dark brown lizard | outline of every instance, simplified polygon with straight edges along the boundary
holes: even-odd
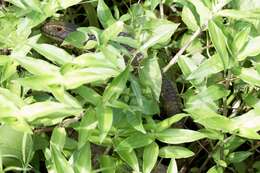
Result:
[[[162,112],[164,116],[171,116],[175,114],[180,113],[182,110],[182,105],[181,98],[180,98],[176,84],[170,80],[164,75],[162,75],[162,84],[160,102],[161,102]],[[76,26],[73,24],[61,22],[57,22],[55,21],[53,22],[49,22],[45,24],[42,28],[42,32],[47,36],[57,41],[61,42],[67,37],[70,32],[76,31]],[[122,32],[117,36],[124,36],[129,37],[129,34]],[[132,48],[127,45],[124,47],[129,51],[130,51],[135,48]],[[139,61],[141,60],[137,60],[135,61]]]

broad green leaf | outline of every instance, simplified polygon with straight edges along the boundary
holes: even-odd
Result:
[[[246,44],[249,38],[249,36],[251,28],[249,27],[245,27],[245,28],[236,34],[232,43],[232,51],[234,55],[237,55],[242,49]]]
[[[43,60],[37,59],[30,57],[24,56],[26,57],[13,57],[20,65],[31,73],[35,75],[59,75],[59,71],[60,69],[58,67]]]
[[[15,129],[9,126],[4,125],[0,125],[0,133],[1,137],[0,142],[1,143],[0,152],[2,163],[5,166],[22,166],[22,164],[28,164],[28,163],[31,159],[33,149],[32,136],[27,133],[22,132]]]
[[[191,130],[185,129],[175,129],[171,128],[160,132],[155,133],[155,137],[160,141],[170,144],[178,144],[191,142],[199,140],[206,137],[205,135],[199,132]]]
[[[103,140],[104,140],[112,126],[113,118],[113,112],[111,108],[101,104],[99,104],[96,108],[96,114],[98,121],[98,126],[101,133],[100,134],[100,142],[101,144]]]
[[[238,135],[244,137],[251,139],[259,139],[260,137],[257,133],[260,129],[260,125],[259,124],[260,120],[260,116],[259,115],[255,110],[252,110],[240,116],[238,116],[232,119],[232,120],[234,124],[239,130]]]
[[[66,89],[74,89],[84,84],[90,83],[94,82],[107,80],[108,78],[116,76],[118,73],[118,71],[113,70],[115,69],[98,67],[92,68],[92,67],[90,68],[77,69],[70,71],[66,72],[64,75],[64,85]]]
[[[201,0],[189,0],[189,2],[190,2],[195,6],[196,10],[199,14],[200,20],[200,26],[203,26],[211,17],[212,19],[212,14],[211,12],[205,5]]]
[[[106,28],[111,25],[115,22],[115,20],[109,8],[105,3],[104,0],[98,0],[97,13],[98,18],[101,23],[102,24],[104,28]]]
[[[156,44],[163,43],[170,39],[172,35],[175,31],[179,25],[169,21],[162,19],[158,19],[155,21],[151,21],[149,28],[151,28],[152,35],[150,37],[140,48],[140,51],[143,51],[149,48],[150,47],[154,46]]]
[[[3,88],[0,87],[0,96],[4,97],[7,100],[5,101],[11,102],[16,106],[20,108],[21,107],[25,105],[25,102],[17,95],[11,91],[7,89]]]
[[[73,60],[73,64],[74,64],[80,67],[103,67],[112,68],[116,68],[116,66],[107,58],[105,56],[102,52],[98,52],[96,53],[85,53],[79,56],[74,59]]]
[[[59,76],[47,75],[36,75],[38,76],[34,76],[22,78],[16,80],[17,82],[23,86],[30,88],[34,90],[43,91],[49,91],[49,86],[52,85],[60,85],[62,80],[63,79]]]
[[[243,19],[247,21],[250,21],[250,19],[259,19],[260,15],[260,14],[255,11],[247,10],[242,10],[228,9],[224,9],[220,11],[215,14],[216,15],[228,17],[239,20],[243,20]]]
[[[49,101],[44,101],[46,102],[40,102],[34,103],[30,105],[23,106],[20,110],[15,113],[15,116],[20,117],[24,117],[27,121],[31,122],[35,121],[39,119],[49,119],[64,118],[68,116],[75,115],[79,115],[82,111],[82,109],[77,108],[66,105],[61,103]]]
[[[56,127],[56,129],[55,127],[52,133],[51,139],[50,141],[51,145],[53,145],[58,149],[59,149],[61,152],[65,144],[66,137],[66,133],[65,128],[60,127]]]
[[[172,158],[168,167],[167,172],[168,173],[178,173],[178,170],[176,160]]]
[[[214,140],[224,140],[224,134],[217,130],[210,129],[208,128],[204,128],[206,129],[201,129],[198,131],[204,134],[208,137],[207,138]]]
[[[183,21],[187,26],[190,30],[195,31],[200,27],[198,26],[195,18],[192,12],[188,7],[184,6],[182,10],[182,14],[181,16]]]
[[[140,113],[136,112],[132,113],[134,112],[129,112],[128,110],[127,115],[127,120],[130,125],[135,129],[140,132],[145,134],[146,132],[143,126],[142,119],[142,115]]]
[[[88,138],[90,135],[90,130],[96,129],[98,124],[95,112],[95,110],[91,108],[92,109],[87,110],[85,114],[81,120],[79,128],[77,129],[79,133],[79,137],[78,142],[79,147],[83,146],[87,142]]]
[[[184,114],[177,114],[161,121],[158,124],[157,122],[156,128],[155,130],[159,132],[160,131],[162,131],[170,127],[175,123],[179,121],[185,117],[190,116],[187,114],[182,113]]]
[[[90,41],[84,33],[79,31],[75,31],[73,32],[68,34],[68,35],[65,39],[62,44],[62,46],[71,46],[71,45],[77,48],[82,49],[84,45],[86,40],[89,40],[86,42],[89,42]]]
[[[254,86],[258,86],[259,88],[260,84],[260,75],[255,69],[251,68],[243,68],[240,70],[240,74],[237,76],[245,82],[249,84]]]
[[[46,58],[54,63],[57,63],[59,65],[63,65],[63,64],[72,62],[73,56],[72,56],[64,50],[55,46],[48,44],[30,44],[33,48],[34,49],[40,54]]]
[[[72,91],[74,92],[81,96],[85,101],[90,103],[94,105],[97,105],[101,100],[101,96],[93,89],[86,86],[79,86],[81,87],[77,88],[74,90]]]
[[[225,132],[233,132],[236,128],[236,127],[233,122],[233,121],[226,117],[224,116],[218,115],[216,116],[215,116],[204,118],[197,119],[194,121],[200,124],[201,124],[207,128],[217,130],[221,130]]]
[[[246,139],[243,138],[236,135],[234,135],[230,136],[230,137],[226,139],[226,144],[225,142],[224,148],[231,152],[235,151],[236,149],[246,142]]]
[[[90,143],[87,142],[86,144],[76,150],[73,154],[73,168],[75,173],[91,173],[91,152]]]
[[[82,108],[81,104],[78,101],[78,100],[69,93],[65,91],[64,92],[64,88],[60,86],[50,86],[49,88],[52,92],[52,93],[58,101],[67,105],[69,105],[76,108]]]
[[[168,146],[160,148],[159,155],[160,157],[165,158],[173,158],[177,159],[186,158],[193,156],[195,154],[192,151],[186,148],[179,146]]]
[[[118,21],[114,23],[108,27],[104,30],[100,37],[101,37],[101,43],[105,45],[107,44],[109,40],[111,40],[116,37],[117,37],[120,32],[123,31],[124,23],[122,21]]]
[[[58,0],[59,4],[60,4],[61,8],[65,9],[69,7],[77,4],[83,0]]]
[[[159,152],[159,146],[154,142],[144,148],[143,157],[143,173],[150,173],[154,167],[157,161],[158,156]]]
[[[228,160],[232,163],[240,163],[244,161],[246,159],[254,153],[247,151],[238,151],[236,152],[230,153],[228,156]]]
[[[160,94],[161,93],[162,79],[161,71],[159,66],[156,54],[154,54],[153,57],[145,59],[144,66],[141,70],[140,68],[140,78],[142,83],[146,85],[145,86],[150,88],[153,93],[156,100],[157,101],[159,102]]]
[[[215,101],[224,97],[228,96],[230,92],[231,91],[226,90],[226,89],[223,85],[219,85],[215,84],[217,85],[212,85],[207,88],[202,88],[200,92],[195,96],[191,97],[189,100],[189,102],[191,102],[195,100],[201,99],[205,102],[208,102]]]
[[[220,167],[214,166],[208,170],[207,173],[223,173],[223,169]]]
[[[102,155],[100,159],[101,168],[103,169],[102,173],[115,173],[116,169],[116,163],[114,158],[108,155]]]
[[[143,103],[142,96],[143,98],[142,94],[141,87],[136,77],[132,75],[130,75],[130,79],[129,79],[131,83],[131,88],[135,96],[137,102],[140,107],[144,106],[143,105]]]
[[[104,103],[117,100],[123,91],[125,87],[126,83],[127,82],[130,71],[130,66],[126,66],[128,67],[115,78],[113,80],[110,84],[105,90],[103,94],[103,98],[102,99]]]
[[[239,53],[237,57],[238,61],[241,61],[248,57],[256,56],[256,55],[260,54],[260,49],[258,45],[260,44],[260,36],[256,37],[255,37],[251,39],[250,39],[248,43],[243,50]]]
[[[140,133],[136,133],[132,135],[131,135],[125,139],[120,142],[116,148],[116,150],[126,150],[130,152],[131,151],[136,148],[138,148],[146,146],[150,144],[154,141],[149,135]]]
[[[121,150],[117,151],[117,152],[122,159],[131,167],[134,171],[139,172],[139,167],[138,160],[136,154],[134,150],[130,152],[129,152],[125,150]]]
[[[228,68],[230,64],[230,59],[227,47],[227,39],[220,27],[213,21],[209,21],[208,27],[210,36],[214,46],[216,49],[222,61],[224,69]]]
[[[63,172],[70,173],[74,173],[72,166],[70,165],[66,159],[59,150],[56,146],[51,145],[51,154],[52,160],[54,164],[56,172],[59,173],[65,173]]]
[[[25,10],[26,8],[25,4],[22,4],[24,3],[20,0],[6,0],[6,2],[10,2],[10,3],[15,5],[16,6]]]
[[[199,79],[207,77],[213,74],[215,74],[223,70],[224,70],[223,64],[221,59],[219,55],[217,54],[216,54],[211,57],[212,58],[207,59],[203,62],[200,65],[197,69],[192,68],[195,70],[191,73],[189,73],[189,77],[188,75],[187,80]],[[183,59],[182,57],[181,59]]]
[[[32,9],[40,13],[42,12],[41,7],[40,1],[38,0],[23,0],[24,3]]]

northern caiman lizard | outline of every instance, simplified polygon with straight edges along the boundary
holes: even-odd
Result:
[[[181,99],[178,92],[176,84],[170,80],[163,74],[162,82],[161,95],[160,99],[162,110],[162,111],[166,116],[170,116],[181,112],[182,110],[182,104]],[[55,40],[59,42],[62,42],[69,34],[77,29],[76,25],[69,23],[62,22],[56,21],[46,23],[42,28],[42,31],[44,35]],[[128,36],[127,32],[125,35],[123,32],[118,34],[121,36],[123,36],[122,35],[127,37]],[[129,51],[129,46],[128,49]]]

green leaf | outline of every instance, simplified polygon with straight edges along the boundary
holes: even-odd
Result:
[[[169,118],[163,120],[158,123],[157,122],[156,128],[155,130],[159,132],[160,131],[162,131],[172,126],[172,124],[173,124],[179,121],[185,117],[190,116],[187,114],[182,113],[184,114],[177,114],[173,116],[172,116]]]
[[[24,3],[20,1],[22,0],[6,0],[6,2],[9,2],[16,6],[25,10],[26,8],[25,4],[22,4]]]
[[[114,158],[108,155],[102,155],[100,159],[101,168],[103,169],[102,173],[115,173],[116,169],[116,163]]]
[[[73,168],[75,173],[90,173],[91,171],[91,150],[90,145],[87,141],[87,143],[81,147],[73,153]]]
[[[127,120],[130,125],[135,129],[140,132],[145,134],[146,132],[143,126],[142,121],[142,115],[140,113],[136,112],[132,113],[134,112],[127,112]]]
[[[260,49],[258,45],[260,44],[260,36],[256,37],[255,37],[251,39],[250,39],[248,43],[243,50],[239,53],[237,57],[238,61],[241,61],[248,57],[256,56],[256,55],[260,54]]]
[[[207,59],[203,62],[200,65],[200,66],[191,73],[189,75],[187,78],[187,80],[199,79],[207,77],[213,74],[215,74],[223,70],[224,70],[223,63],[219,55],[217,54],[216,54],[211,57],[212,58]]]
[[[176,129],[170,128],[172,129],[167,129],[163,131],[155,133],[155,137],[160,141],[170,144],[178,144],[190,142],[196,141],[206,137],[205,135],[199,132],[191,130],[183,129]]]
[[[102,99],[104,103],[117,100],[123,91],[125,87],[126,83],[127,82],[130,70],[130,66],[126,66],[128,67],[116,77],[113,80],[110,84],[105,90],[103,94],[103,98]]]
[[[61,76],[45,75],[36,75],[38,76],[34,76],[22,78],[16,80],[17,82],[23,86],[30,88],[34,90],[43,91],[47,91],[51,90],[49,88],[50,85],[60,85],[61,83],[62,78],[59,77]]]
[[[24,56],[26,57],[13,57],[20,65],[31,73],[35,75],[59,75],[59,71],[60,69],[56,66],[51,64],[46,61],[38,59],[32,58],[33,57],[28,57]]]
[[[86,53],[82,54],[74,59],[73,60],[73,66],[74,64],[80,67],[98,67],[111,68],[115,68],[116,70],[116,65],[112,62],[101,52],[96,52],[98,53]]]
[[[232,163],[240,163],[244,161],[246,159],[254,153],[247,151],[238,151],[236,152],[230,153],[228,156],[228,160]]]
[[[186,158],[193,156],[194,154],[193,152],[186,148],[178,146],[167,146],[162,148],[161,148],[159,152],[159,156],[163,158],[173,158],[177,159]]]
[[[113,40],[112,39],[117,37],[119,33],[123,31],[124,25],[125,24],[121,21],[118,21],[114,23],[105,29],[102,33],[100,37],[101,37],[101,43],[105,45],[107,44],[109,40]]]
[[[208,25],[209,33],[214,46],[216,49],[219,55],[222,60],[223,65],[224,69],[227,69],[229,67],[230,63],[230,58],[228,53],[227,44],[227,39],[220,27],[213,21],[211,20]]]
[[[82,109],[77,108],[66,105],[61,103],[49,101],[44,101],[46,102],[37,102],[30,105],[23,106],[20,110],[15,113],[15,116],[20,117],[24,117],[27,121],[31,122],[42,119],[49,119],[53,120],[57,118],[64,118],[68,116],[75,115],[79,115],[82,111]]]
[[[59,149],[61,152],[65,144],[66,138],[66,133],[65,128],[60,127],[56,127],[56,129],[55,127],[52,133],[51,139],[50,141],[51,145],[55,146],[55,148]]]
[[[115,160],[114,158],[108,155],[102,155],[100,159],[101,168],[105,170],[102,171],[102,173],[115,173],[116,169],[116,165]]]
[[[158,156],[159,152],[159,146],[154,142],[144,148],[143,157],[143,173],[150,173],[154,167],[157,161]]]
[[[152,34],[148,40],[140,47],[140,51],[143,51],[155,45],[156,44],[163,43],[167,41],[171,38],[172,35],[176,30],[179,25],[174,23],[167,20],[161,19],[157,19],[151,21],[148,26],[151,30]]]
[[[150,88],[154,95],[155,99],[159,102],[160,95],[161,91],[162,79],[161,71],[159,66],[156,54],[154,54],[153,57],[145,59],[144,61],[144,65],[142,69],[140,69],[140,78],[142,83],[146,86]]]
[[[243,49],[246,44],[249,38],[249,36],[251,28],[249,27],[245,27],[245,28],[236,34],[232,43],[232,51],[234,55],[236,55]]]
[[[98,18],[104,28],[106,28],[111,25],[115,22],[115,20],[109,8],[105,3],[104,0],[98,0],[97,13]]]
[[[0,150],[1,160],[3,165],[6,166],[22,166],[22,164],[28,164],[32,158],[33,150],[32,136],[27,133],[22,132],[9,126],[4,125],[0,125],[0,133],[1,137],[0,142],[1,145]]]
[[[61,8],[65,9],[69,7],[77,4],[83,0],[58,0],[59,4],[60,4]]]
[[[118,71],[114,71],[116,70],[109,68],[95,67],[91,67],[89,68],[85,68],[72,70],[65,73],[63,78],[66,89],[74,89],[84,84],[100,81],[102,81],[106,80],[111,77],[118,75]]]
[[[251,68],[243,68],[240,70],[240,74],[237,76],[245,82],[249,84],[254,86],[258,86],[259,88],[260,84],[260,75],[255,69]]]
[[[220,11],[216,14],[216,15],[228,17],[239,20],[252,21],[254,19],[258,20],[260,16],[258,12],[251,10],[253,11],[249,10],[241,10],[229,9],[225,9]]]
[[[0,87],[0,95],[1,97],[7,99],[4,101],[9,102],[20,108],[25,105],[25,102],[17,95],[11,91],[7,89],[3,88]],[[3,103],[4,104],[0,104],[1,105],[5,104]]]
[[[130,152],[129,152],[125,150],[121,150],[117,151],[117,152],[122,159],[131,167],[134,171],[139,172],[139,167],[138,160],[136,154],[134,150]]]
[[[96,107],[96,112],[98,121],[98,125],[100,132],[100,142],[101,144],[103,140],[104,140],[112,126],[113,118],[113,112],[111,108],[105,106],[101,104]]]
[[[167,170],[167,173],[178,173],[178,171],[177,164],[175,159],[171,159],[170,163]]]
[[[66,159],[62,154],[56,147],[51,145],[51,155],[55,168],[56,172],[59,173],[65,173],[63,172],[70,173],[74,173],[72,166],[70,165]]]
[[[195,31],[200,27],[197,24],[196,19],[193,14],[191,10],[188,7],[184,6],[182,10],[182,14],[181,16],[183,21],[187,26],[190,30]]]
[[[85,101],[90,103],[94,105],[97,105],[101,100],[101,96],[93,89],[86,86],[79,86],[81,87],[77,88],[74,90],[72,91],[74,92],[81,96]]]
[[[38,0],[23,0],[24,3],[32,9],[40,13],[42,12],[41,7],[40,1]]]
[[[223,169],[220,167],[214,166],[208,170],[207,173],[223,173]]]
[[[259,126],[260,118],[259,113],[253,109],[253,110],[250,111],[240,116],[238,116],[232,119],[232,120],[234,124],[239,130],[238,135],[251,139],[259,139],[260,137],[257,133],[260,129],[260,124]]]
[[[73,57],[64,50],[55,46],[48,44],[30,44],[37,52],[49,60],[54,63],[57,63],[59,65],[63,65],[63,64],[72,62]]]
[[[136,148],[138,148],[143,147],[148,145],[154,141],[151,137],[146,134],[138,133],[134,133],[136,134],[131,135],[125,139],[120,142],[116,148],[116,150],[126,150],[130,152],[131,151]]]
[[[54,85],[52,86],[49,87],[49,88],[52,92],[52,93],[58,101],[67,105],[69,105],[76,108],[82,108],[81,104],[80,104],[76,98],[75,98],[70,94],[68,92],[64,91],[64,88],[60,86]]]

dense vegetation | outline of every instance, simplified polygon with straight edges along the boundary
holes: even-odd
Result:
[[[94,172],[111,173],[138,172],[147,173],[151,172],[158,173],[189,173],[260,172],[260,97],[259,93],[260,81],[260,4],[259,0],[109,0],[0,0],[0,160],[0,172],[35,172],[84,173]],[[43,27],[49,22],[56,23],[62,22],[75,27],[76,31],[68,33],[64,39],[59,40],[52,34],[44,33]],[[63,32],[64,27],[53,32]],[[169,87],[163,88],[165,80]]]

